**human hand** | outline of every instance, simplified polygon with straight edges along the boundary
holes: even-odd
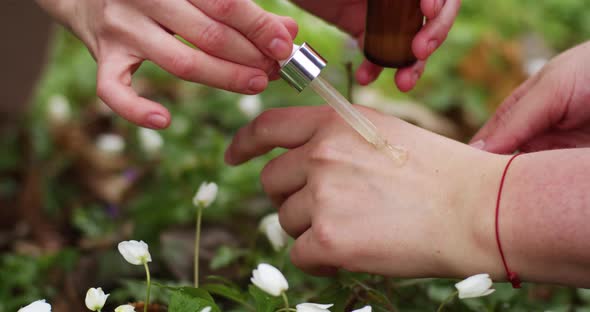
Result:
[[[424,70],[427,60],[432,54],[446,39],[460,8],[461,0],[421,0],[422,11],[428,21],[419,33],[414,37],[412,48],[415,55],[419,61],[412,66],[398,70],[395,76],[395,82],[399,89],[405,92],[413,89]],[[335,25],[349,34],[362,43],[365,30],[366,0],[334,0],[328,1],[306,0],[291,0],[308,11]],[[365,60],[359,68],[356,74],[357,81],[362,85],[366,85],[376,80],[384,69]]]
[[[170,121],[169,112],[158,103],[139,97],[131,87],[131,76],[144,60],[150,60],[165,70],[183,79],[240,93],[253,94],[263,91],[268,83],[268,77],[278,70],[277,60],[288,58],[292,49],[292,40],[297,34],[297,24],[291,18],[274,15],[263,10],[250,0],[125,0],[36,0],[44,7],[71,29],[87,46],[98,64],[97,91],[99,97],[116,112],[130,121],[146,127],[158,129],[167,127]],[[194,49],[177,40],[174,35],[178,35],[199,48]]]
[[[556,57],[538,73],[530,78],[511,94],[500,106],[494,115],[472,139],[472,145],[493,153],[511,153],[517,150],[528,152],[552,149],[582,147],[590,147],[590,86],[590,42],[571,49]]]
[[[401,168],[386,152],[377,150],[365,141],[330,108],[325,107],[295,107],[267,111],[239,131],[226,153],[226,163],[237,165],[278,147],[289,148],[289,151],[268,163],[261,174],[262,187],[279,209],[280,221],[284,229],[297,240],[290,254],[294,264],[311,274],[328,274],[339,268],[357,272],[366,272],[401,277],[457,277],[483,272],[502,272],[493,249],[481,248],[477,232],[493,233],[490,222],[493,218],[482,218],[476,207],[485,207],[482,203],[493,203],[500,172],[506,157],[485,153],[418,128],[395,118],[364,109],[363,113],[373,121],[390,142],[401,145],[409,151],[409,160]],[[477,170],[465,170],[465,163],[478,164]],[[487,209],[482,215],[490,215]]]

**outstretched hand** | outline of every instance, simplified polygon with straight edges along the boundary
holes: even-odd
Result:
[[[517,150],[528,152],[552,149],[584,147],[590,147],[590,42],[571,49],[556,57],[539,72],[524,83],[503,102],[495,114],[474,137],[471,144],[475,147],[494,153],[511,153]]]
[[[277,61],[288,57],[292,49],[292,40],[297,34],[297,23],[290,18],[273,15],[263,10],[250,0],[37,0],[40,4],[74,32],[87,46],[98,64],[97,93],[114,111],[130,121],[142,126],[157,129],[166,128],[170,121],[169,112],[160,104],[138,96],[131,86],[131,76],[144,60],[152,61],[165,70],[183,79],[223,89],[246,94],[259,93],[266,88],[270,76],[277,71]],[[174,35],[181,36],[199,49],[194,49],[179,41]]]

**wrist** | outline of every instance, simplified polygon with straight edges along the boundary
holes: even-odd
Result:
[[[508,160],[507,156],[498,155],[471,150],[467,154],[465,159],[456,164],[457,176],[455,180],[451,185],[451,192],[454,199],[451,203],[456,207],[448,207],[456,210],[456,217],[448,221],[451,235],[447,240],[448,257],[445,262],[447,277],[462,278],[481,273],[488,273],[495,279],[503,280],[506,276],[501,262],[495,237],[495,208],[501,176]],[[473,164],[476,168],[466,170],[465,164]]]

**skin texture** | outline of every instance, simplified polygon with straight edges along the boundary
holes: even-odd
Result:
[[[413,89],[424,70],[426,61],[439,46],[445,41],[461,6],[461,0],[421,0],[422,11],[428,22],[416,36],[413,42],[413,52],[419,61],[413,66],[398,70],[395,76],[395,83],[400,90],[405,92]],[[328,1],[306,0],[293,0],[301,7],[335,25],[355,38],[362,44],[365,28],[365,22],[366,0],[336,0]],[[366,85],[376,80],[384,69],[365,60],[358,70],[356,76],[358,82],[362,85]]]
[[[278,70],[276,61],[289,57],[292,47],[292,39],[297,35],[297,23],[290,18],[273,15],[263,10],[250,0],[62,0],[37,0],[39,4],[57,19],[72,30],[86,45],[98,64],[97,93],[114,111],[130,121],[149,128],[159,129],[167,127],[170,122],[169,112],[160,104],[138,96],[131,87],[131,77],[144,60],[152,61],[167,71],[183,79],[245,94],[259,93],[266,88],[270,76]],[[182,43],[174,37],[175,33],[200,49],[194,49]]]
[[[450,277],[461,278],[482,272],[489,273],[497,281],[506,280],[494,235],[494,210],[500,177],[509,157],[484,152],[426,131],[392,117],[362,108],[363,113],[372,120],[389,141],[404,146],[409,152],[408,162],[400,168],[386,153],[376,150],[351,129],[328,106],[278,109],[267,111],[238,132],[226,153],[226,163],[238,165],[278,147],[290,150],[268,163],[261,174],[261,181],[265,191],[279,209],[281,226],[297,240],[291,252],[292,262],[306,272],[320,275],[333,273],[339,269],[401,277]],[[535,153],[522,156],[516,159],[509,173],[502,202],[500,232],[509,263],[524,281],[550,282],[579,286],[590,286],[590,268],[586,265],[590,259],[589,229],[585,221],[590,209],[588,195],[590,164],[587,160],[590,149],[579,149]]]
[[[510,153],[516,150],[527,151],[534,151],[563,148],[590,147],[590,87],[590,43],[585,43],[567,51],[556,57],[543,68],[540,72],[529,79],[504,101],[490,120],[475,136],[472,140],[472,144],[487,151],[497,153]]]

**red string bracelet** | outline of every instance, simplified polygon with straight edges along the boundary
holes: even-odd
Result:
[[[519,277],[516,272],[511,271],[509,268],[502,248],[499,231],[499,216],[501,197],[506,176],[509,168],[514,159],[523,154],[519,153],[512,156],[508,162],[505,168],[501,178],[497,199],[496,205],[495,216],[495,227],[496,239],[501,258],[509,281],[512,284],[513,288],[521,288],[521,281]]]

